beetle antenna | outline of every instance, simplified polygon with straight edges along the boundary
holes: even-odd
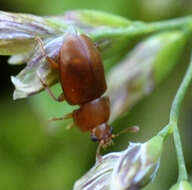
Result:
[[[129,132],[130,134],[130,132],[133,133],[138,132],[139,131],[139,127],[137,126],[131,126],[133,127],[129,127],[123,130],[116,134],[112,134],[112,136],[110,137],[115,138],[121,135],[122,134]]]

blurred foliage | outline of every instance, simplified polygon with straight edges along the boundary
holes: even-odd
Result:
[[[71,189],[74,182],[91,167],[94,162],[96,144],[92,143],[88,134],[84,134],[75,128],[70,131],[66,131],[64,127],[58,127],[53,124],[49,127],[44,115],[50,114],[51,110],[44,110],[44,114],[40,112],[39,107],[43,104],[50,104],[52,108],[56,103],[50,97],[50,101],[38,102],[34,103],[31,98],[26,100],[12,101],[12,97],[13,88],[10,82],[9,76],[18,72],[21,68],[6,65],[6,61],[3,56],[0,61],[1,67],[0,81],[2,81],[0,99],[0,189],[11,190],[52,190]],[[148,21],[158,20],[176,17],[192,13],[192,2],[189,0],[107,0],[88,1],[76,0],[44,0],[40,1],[34,0],[1,0],[0,5],[1,9],[7,11],[31,13],[41,15],[45,15],[62,14],[65,10],[74,9],[93,9],[106,11],[133,19],[138,19]],[[115,140],[115,146],[111,147],[107,151],[121,150],[127,146],[127,139],[134,141],[143,141],[153,136],[168,120],[170,105],[183,75],[188,61],[188,51],[187,49],[179,63],[170,76],[149,96],[134,107],[130,113],[113,123],[116,132],[120,129],[133,124],[138,124],[141,128],[140,133],[132,135],[126,134]],[[177,168],[173,146],[168,142],[166,142],[167,146],[164,151],[160,171],[156,180],[153,184],[149,185],[145,190],[158,190],[167,189],[175,182],[177,174]],[[192,140],[192,106],[191,101],[192,97],[190,89],[183,105],[180,121],[180,127],[185,129],[181,130],[184,149],[189,172],[192,172],[192,151],[191,146]],[[60,104],[60,109],[55,112],[63,114],[68,104],[64,104]],[[49,96],[44,92],[36,96]]]

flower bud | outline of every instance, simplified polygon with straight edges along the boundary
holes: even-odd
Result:
[[[103,157],[101,162],[97,161],[94,167],[86,174],[82,178],[76,182],[73,190],[90,190],[94,189],[99,190],[135,190],[139,189],[144,186],[152,180],[155,176],[157,172],[159,165],[163,144],[163,137],[157,136],[144,143],[131,143],[128,148],[124,151],[117,153],[111,153]]]
[[[80,179],[75,183],[73,190],[97,190],[95,189],[102,190],[107,190],[109,187],[111,174],[115,164],[119,158],[121,156],[122,152],[117,152],[119,153],[111,153],[103,157],[101,161],[97,161],[95,165],[95,166]]]
[[[122,114],[126,112],[136,103],[142,98],[152,92],[153,88],[161,81],[167,76],[177,62],[179,58],[186,43],[186,37],[184,33],[180,31],[171,31],[169,32],[165,32],[158,34],[153,35],[137,45],[122,61],[109,72],[108,77],[108,93],[110,97],[111,105],[111,115],[110,120],[113,121],[117,118]]]
[[[35,93],[41,91],[43,88],[43,86],[39,79],[44,80],[47,85],[51,85],[57,82],[58,78],[58,73],[51,69],[46,61],[44,56],[42,54],[40,47],[38,47],[32,57],[28,60],[28,64],[16,77],[14,76],[11,77],[11,80],[15,87],[15,90],[13,95],[13,99],[24,98]],[[57,37],[57,38],[47,40],[45,44],[44,48],[48,57],[55,58],[59,53],[59,51],[64,41],[67,34],[66,35]],[[16,60],[11,60],[14,61]]]
[[[82,26],[86,27],[84,29],[92,30],[94,27],[108,27],[106,26],[113,27],[117,27],[121,26],[122,27],[129,26],[131,23],[131,21],[120,16],[112,15],[114,14],[106,13],[101,11],[87,10],[77,10],[73,11],[67,11],[64,16],[64,19],[70,21],[77,26],[82,27]]]
[[[35,44],[34,37],[38,36],[39,37],[49,37],[58,33],[58,31],[55,26],[57,25],[51,25],[49,21],[41,17],[28,14],[9,13],[9,12],[0,11],[0,53],[1,55],[5,55],[22,54],[30,51],[33,50]]]
[[[189,182],[185,181],[181,181],[183,182],[180,182],[176,184],[172,187],[171,188],[170,190],[192,190],[192,186]]]
[[[115,164],[111,179],[110,190],[134,190],[139,189],[144,186],[151,181],[156,174],[160,163],[160,158],[162,150],[163,144],[163,138],[159,136],[156,136],[150,140],[145,143],[141,144],[131,144],[129,147],[127,151],[125,151],[116,164]]]

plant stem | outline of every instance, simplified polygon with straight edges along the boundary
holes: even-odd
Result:
[[[176,149],[177,156],[179,169],[179,174],[178,181],[187,180],[188,176],[187,177],[187,172],[184,159],[182,147],[181,140],[178,127],[178,122],[179,112],[181,105],[181,103],[183,99],[189,85],[191,81],[192,77],[192,54],[191,57],[190,64],[189,66],[186,73],[184,78],[181,84],[175,97],[171,108],[169,126],[173,129],[174,141]]]
[[[188,178],[187,172],[185,164],[183,152],[180,135],[179,133],[178,124],[179,111],[181,106],[182,101],[189,85],[191,81],[192,77],[192,51],[191,53],[191,57],[190,64],[185,75],[183,80],[177,92],[172,104],[170,114],[169,124],[162,129],[158,134],[164,137],[165,137],[169,134],[173,133],[174,138],[174,142],[176,150],[177,157],[179,170],[179,175],[178,180],[179,182],[185,180],[189,179]]]
[[[178,178],[178,182],[185,181],[188,179],[188,176],[186,168],[185,163],[183,152],[181,141],[181,139],[177,123],[176,122],[173,126],[172,125],[173,129],[174,142],[176,150],[178,165],[179,174]]]
[[[170,115],[170,123],[175,122],[173,123],[177,123],[179,114],[179,112],[181,105],[183,99],[185,94],[186,94],[187,89],[191,81],[192,77],[192,51],[191,53],[191,57],[190,64],[185,75],[183,80],[177,92],[172,104]]]
[[[130,26],[126,27],[116,28],[105,28],[94,31],[90,34],[92,35],[94,39],[98,40],[100,39],[113,37],[124,36],[128,37],[133,36],[151,34],[149,33],[157,32],[162,30],[181,29],[181,28],[190,24],[192,24],[192,16],[188,16],[183,18],[172,19],[167,21],[155,22],[150,23],[138,22],[133,22]]]
[[[163,137],[164,141],[168,135],[173,133],[171,132],[170,128],[170,127],[171,126],[167,125],[164,127],[163,128],[158,134],[158,135]]]

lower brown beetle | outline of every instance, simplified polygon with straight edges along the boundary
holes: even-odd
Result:
[[[108,97],[102,97],[107,88],[103,66],[99,51],[95,45],[89,37],[83,34],[69,33],[66,38],[60,50],[58,61],[58,64],[52,59],[46,55],[41,39],[37,39],[41,46],[41,48],[47,60],[50,64],[52,68],[59,70],[60,81],[63,91],[60,97],[56,98],[48,86],[40,79],[45,88],[53,98],[54,100],[58,101],[62,101],[66,100],[69,104],[74,105],[79,105],[80,108],[65,116],[61,118],[54,118],[51,120],[60,120],[69,118],[73,118],[74,122],[82,131],[87,132],[91,132],[91,137],[93,141],[99,141],[99,145],[97,151],[97,157],[100,157],[100,148],[112,144],[112,139],[118,135],[113,135],[111,132],[111,127],[107,123],[109,119],[110,113],[110,103]],[[128,129],[128,131],[133,131],[137,130],[136,126]]]

